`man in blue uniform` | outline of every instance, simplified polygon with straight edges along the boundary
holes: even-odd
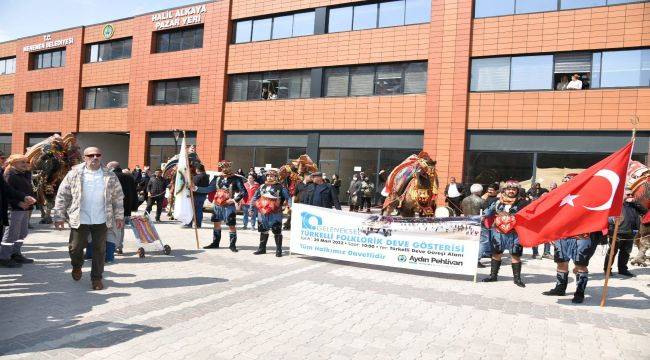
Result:
[[[282,257],[282,207],[285,202],[288,208],[291,204],[291,199],[288,190],[280,184],[277,170],[272,169],[266,172],[266,181],[256,192],[252,199],[251,204],[258,209],[258,230],[260,233],[260,244],[258,250],[253,253],[256,255],[265,254],[267,242],[269,237],[269,231],[273,231],[276,248],[276,257]]]
[[[520,186],[516,180],[508,180],[505,184],[505,188],[498,200],[488,207],[484,213],[486,217],[495,219],[491,225],[492,241],[492,247],[491,272],[489,277],[482,280],[484,282],[492,282],[497,281],[497,277],[501,263],[502,253],[507,250],[510,254],[512,259],[512,267],[514,283],[520,287],[526,287],[521,278],[521,270],[522,264],[520,258],[523,252],[523,247],[520,245],[518,235],[514,229],[515,221],[514,215],[520,210],[527,205],[526,201],[518,197]]]
[[[224,220],[229,229],[230,242],[229,249],[233,252],[237,252],[236,243],[237,239],[236,224],[236,204],[242,199],[247,199],[247,191],[245,190],[243,177],[233,173],[232,168],[232,162],[225,160],[221,160],[217,165],[218,175],[213,178],[208,187],[195,187],[195,193],[207,193],[216,191],[213,201],[213,214],[211,220],[214,226],[212,243],[204,247],[204,249],[214,249],[219,248],[221,237],[221,224]]]

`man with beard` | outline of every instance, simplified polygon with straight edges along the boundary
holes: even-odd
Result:
[[[276,257],[282,257],[282,206],[286,203],[288,209],[290,206],[291,198],[286,188],[278,183],[278,174],[277,170],[271,169],[266,174],[266,181],[256,192],[251,202],[258,210],[258,230],[260,233],[260,244],[258,250],[253,253],[256,255],[265,254],[267,242],[269,237],[269,230],[273,232],[276,246]]]
[[[204,247],[204,249],[214,249],[219,248],[221,237],[221,224],[224,220],[229,229],[229,249],[233,252],[238,252],[236,245],[237,238],[236,223],[236,205],[240,200],[248,198],[247,192],[244,185],[243,177],[233,173],[232,168],[232,162],[225,160],[221,160],[217,165],[218,175],[213,178],[208,187],[194,187],[193,192],[206,194],[213,191],[216,191],[213,201],[213,214],[211,220],[214,226],[212,243]]]
[[[512,260],[513,282],[520,287],[526,287],[521,278],[521,256],[524,248],[520,245],[518,235],[514,229],[515,221],[515,214],[520,210],[527,205],[526,201],[518,197],[520,186],[517,180],[506,180],[504,191],[501,194],[500,198],[487,208],[484,215],[490,219],[492,236],[492,247],[491,272],[489,277],[482,280],[484,282],[496,282],[501,262],[502,255],[506,250],[510,253]]]

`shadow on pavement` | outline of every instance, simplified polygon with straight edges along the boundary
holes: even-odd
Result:
[[[144,289],[160,289],[169,288],[186,287],[206,285],[217,283],[227,282],[229,280],[221,278],[199,277],[194,277],[190,278],[172,278],[150,279],[138,281],[131,283],[121,283],[110,280],[105,280],[104,283],[107,288],[134,288],[136,287]]]
[[[608,287],[608,293],[606,303],[606,307],[613,307],[631,309],[646,310],[650,309],[650,296],[636,289],[628,287],[620,287],[610,284]],[[600,304],[603,288],[602,286],[590,287],[588,285],[586,293],[591,296],[581,305],[588,306],[600,306]],[[571,303],[571,297],[559,299],[557,303],[565,305],[575,305]],[[621,297],[633,295],[633,298],[621,298]]]

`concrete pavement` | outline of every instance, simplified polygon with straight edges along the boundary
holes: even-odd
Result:
[[[467,359],[534,358],[649,359],[648,337],[650,329],[650,269],[630,267],[638,277],[627,279],[612,277],[607,308],[598,307],[603,283],[602,269],[604,249],[600,246],[590,265],[591,274],[585,305],[571,305],[571,296],[557,298],[540,295],[554,285],[555,273],[552,260],[526,260],[523,270],[526,289],[514,286],[509,265],[502,266],[500,283],[472,283],[471,278],[409,271],[288,255],[289,232],[285,232],[285,257],[275,258],[272,245],[268,255],[254,256],[259,236],[251,230],[239,232],[239,254],[224,250],[196,250],[194,232],[171,222],[157,225],[158,232],[173,249],[170,256],[149,251],[143,260],[133,254],[137,248],[130,229],[126,234],[125,255],[106,267],[105,291],[90,291],[90,265],[87,261],[81,282],[71,280],[67,247],[68,231],[58,232],[38,224],[27,239],[23,252],[37,262],[18,269],[0,269],[0,320],[4,325],[0,335],[0,354],[7,358],[159,359],[235,359]],[[199,232],[202,246],[208,244],[212,236],[209,222]],[[575,287],[573,278],[568,288],[571,294]],[[489,271],[481,268],[480,279]],[[227,229],[223,241],[227,245]]]

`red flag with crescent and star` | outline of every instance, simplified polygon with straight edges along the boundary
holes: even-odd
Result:
[[[631,142],[623,148],[582,172],[557,188],[534,201],[517,213],[515,228],[522,246],[529,247],[571,236],[607,229],[608,220],[609,216],[620,216],[622,210],[624,189],[627,170],[634,142]]]

